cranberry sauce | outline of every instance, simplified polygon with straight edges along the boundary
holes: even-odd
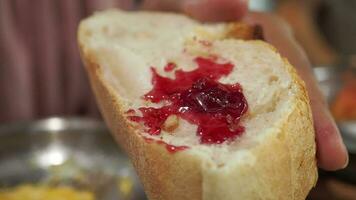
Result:
[[[218,144],[232,140],[237,136],[243,133],[244,127],[239,124],[241,117],[247,112],[248,106],[247,102],[242,92],[242,88],[238,83],[234,84],[224,84],[217,82],[221,77],[226,76],[231,73],[234,66],[230,63],[219,64],[212,59],[197,57],[195,61],[199,67],[192,71],[184,71],[180,69],[175,71],[175,79],[166,78],[158,74],[156,70],[152,68],[152,79],[153,89],[142,97],[146,100],[155,103],[163,102],[165,106],[159,108],[147,107],[138,108],[143,116],[138,116],[130,109],[127,113],[132,121],[143,123],[148,133],[152,135],[160,135],[162,127],[169,116],[175,115],[189,122],[198,125],[197,134],[200,138],[200,142],[204,144]],[[169,63],[164,69],[170,72],[176,68],[175,64]],[[187,147],[172,147],[170,144],[169,148],[174,149],[184,149]]]
[[[166,72],[170,72],[172,71],[176,68],[176,64],[172,63],[168,63],[164,68],[165,73]]]
[[[187,146],[176,146],[168,144],[163,141],[158,140],[158,141],[155,140],[151,138],[144,137],[144,139],[145,139],[147,143],[151,143],[156,142],[158,144],[164,145],[166,148],[168,152],[173,153],[184,150],[188,148]]]

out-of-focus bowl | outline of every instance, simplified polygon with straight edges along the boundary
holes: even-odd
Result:
[[[324,172],[321,174],[326,176],[331,175],[342,180],[352,184],[356,184],[356,121],[350,120],[352,121],[338,121],[337,124],[339,128],[345,144],[347,147],[349,154],[349,163],[348,167],[342,170],[334,172]],[[351,73],[355,74],[355,69],[351,67],[339,67],[323,66],[314,68],[314,72],[319,83],[320,87],[328,102],[331,103],[333,102],[336,96],[343,85],[343,80],[342,76],[346,73],[350,74]]]
[[[53,185],[69,185],[76,188],[92,191],[97,199],[108,200],[142,200],[146,199],[141,186],[129,161],[125,154],[121,151],[115,143],[102,122],[86,119],[77,119],[52,118],[34,122],[9,124],[0,126],[0,189],[11,187],[21,184],[28,183],[41,183]]]
[[[350,68],[346,68],[327,66],[322,66],[314,68],[314,72],[319,83],[321,89],[329,104],[331,104],[344,84],[342,76],[346,73],[356,73]],[[356,120],[352,120],[350,121],[338,121],[337,124],[339,128],[345,143],[347,147],[349,152],[356,153]]]

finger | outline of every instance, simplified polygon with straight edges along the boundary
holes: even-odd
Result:
[[[141,7],[143,9],[152,10],[175,11],[179,11],[181,10],[181,6],[185,0],[143,0]]]
[[[87,13],[87,14],[91,14],[95,11],[109,9],[109,8],[118,7],[122,9],[129,9],[133,7],[133,1],[131,0],[85,0],[84,3]],[[81,2],[76,2],[79,3]]]
[[[310,98],[316,134],[318,165],[325,170],[335,170],[343,168],[348,164],[348,156],[347,151],[334,120],[328,110],[324,99],[315,79],[309,62],[304,52],[294,39],[290,28],[279,18],[270,14],[252,13],[245,18],[246,22],[259,24],[263,27],[266,40],[277,48],[283,56],[287,57],[291,64],[296,67],[297,71],[304,80],[305,81]]]
[[[191,16],[192,17],[202,21],[223,21],[236,20],[240,19],[247,13],[248,7],[248,0],[179,0],[181,1],[173,0],[145,0],[142,7],[145,9],[160,10],[164,10],[179,11]]]
[[[204,21],[228,21],[241,19],[248,11],[248,0],[204,0],[194,1],[186,0],[182,5],[182,11],[191,16],[199,20]]]

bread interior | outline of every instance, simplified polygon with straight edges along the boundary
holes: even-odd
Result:
[[[152,89],[150,67],[155,67],[160,74],[174,79],[174,72],[164,72],[163,68],[169,61],[177,64],[178,68],[187,71],[197,68],[194,58],[218,55],[218,63],[230,62],[235,66],[231,74],[218,80],[223,83],[240,83],[249,106],[248,112],[240,122],[245,128],[244,133],[233,141],[217,145],[211,145],[201,144],[196,133],[197,126],[179,118],[179,126],[172,132],[162,131],[160,136],[152,136],[143,131],[144,126],[138,126],[138,133],[145,137],[163,141],[169,144],[177,146],[189,146],[186,152],[204,157],[211,164],[217,167],[224,167],[226,163],[232,159],[237,162],[254,162],[254,158],[249,150],[275,134],[279,128],[278,124],[284,124],[279,120],[285,120],[284,116],[289,114],[291,110],[288,106],[294,98],[296,88],[293,84],[285,62],[273,48],[262,41],[246,41],[229,38],[227,32],[229,24],[201,24],[187,17],[173,14],[167,14],[144,12],[137,13],[108,11],[103,13],[98,13],[94,19],[90,18],[84,22],[86,29],[83,37],[88,49],[102,68],[102,72],[105,79],[113,88],[122,106],[122,114],[129,109],[137,109],[141,107],[159,107],[163,104],[154,104],[142,99],[142,96]],[[208,47],[199,41],[209,41],[212,45]],[[134,123],[128,120],[128,123]]]

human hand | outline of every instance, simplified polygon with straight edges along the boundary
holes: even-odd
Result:
[[[247,8],[248,0],[198,0],[194,1],[186,0],[177,1],[173,0],[147,0],[143,2],[143,7],[147,9],[159,9],[180,11],[200,20],[211,21],[234,20],[242,20],[252,24],[258,24],[262,26],[264,31],[264,36],[267,41],[277,48],[284,57],[288,58],[289,62],[296,68],[300,76],[304,79],[310,98],[316,134],[318,167],[327,170],[335,170],[343,168],[348,164],[348,156],[347,151],[343,142],[336,124],[329,111],[325,100],[320,90],[314,77],[310,62],[302,49],[296,41],[289,26],[282,20],[273,14],[263,13],[248,13]]]
[[[347,151],[335,122],[328,109],[327,104],[319,88],[311,67],[311,65],[304,51],[295,40],[292,31],[286,23],[275,15],[266,13],[249,13],[244,19],[246,22],[259,24],[263,27],[265,39],[279,50],[282,55],[286,57],[289,61],[296,69],[306,84],[306,86],[309,96],[313,115],[315,132],[316,132],[317,152],[318,166],[323,169],[328,170],[337,170],[346,167],[348,160],[348,156]]]
[[[0,89],[4,95],[0,108],[0,122],[2,116],[9,118],[27,118],[44,115],[82,112],[83,108],[94,108],[94,104],[90,97],[89,89],[80,62],[75,46],[75,37],[76,23],[81,17],[77,12],[80,7],[79,1],[62,1],[59,11],[65,16],[63,24],[67,24],[66,31],[61,34],[63,27],[54,25],[51,20],[57,19],[55,15],[58,12],[50,12],[51,4],[46,1],[35,5],[30,3],[25,6],[21,4],[12,5],[13,1],[0,1],[0,16],[1,20],[0,26],[4,31],[0,36],[0,41],[4,41],[1,46],[7,49],[4,63],[8,66],[0,75],[2,82]],[[310,98],[313,112],[318,150],[318,162],[320,167],[327,170],[335,170],[346,166],[348,158],[346,150],[334,121],[331,116],[311,71],[310,63],[304,53],[294,39],[287,25],[277,17],[270,14],[254,13],[248,13],[248,0],[144,0],[142,7],[148,9],[173,10],[180,11],[200,20],[216,21],[235,20],[242,19],[250,23],[257,23],[263,26],[266,40],[276,47],[296,68],[306,83]],[[37,27],[41,34],[26,34],[21,38],[20,30],[14,29],[16,23],[20,27],[31,27],[31,32],[35,32],[32,28]],[[105,7],[106,3],[115,1],[101,1],[89,0],[85,7],[96,9]],[[14,20],[10,11],[11,6],[22,15],[17,17],[19,21]],[[130,0],[121,0],[120,6],[130,7]],[[60,41],[68,41],[65,45],[52,38],[57,38],[62,37]],[[28,47],[18,41],[28,41]],[[32,13],[39,14],[32,19]],[[31,55],[38,55],[32,59]],[[38,106],[40,111],[35,111]],[[65,85],[61,82],[65,80]]]

